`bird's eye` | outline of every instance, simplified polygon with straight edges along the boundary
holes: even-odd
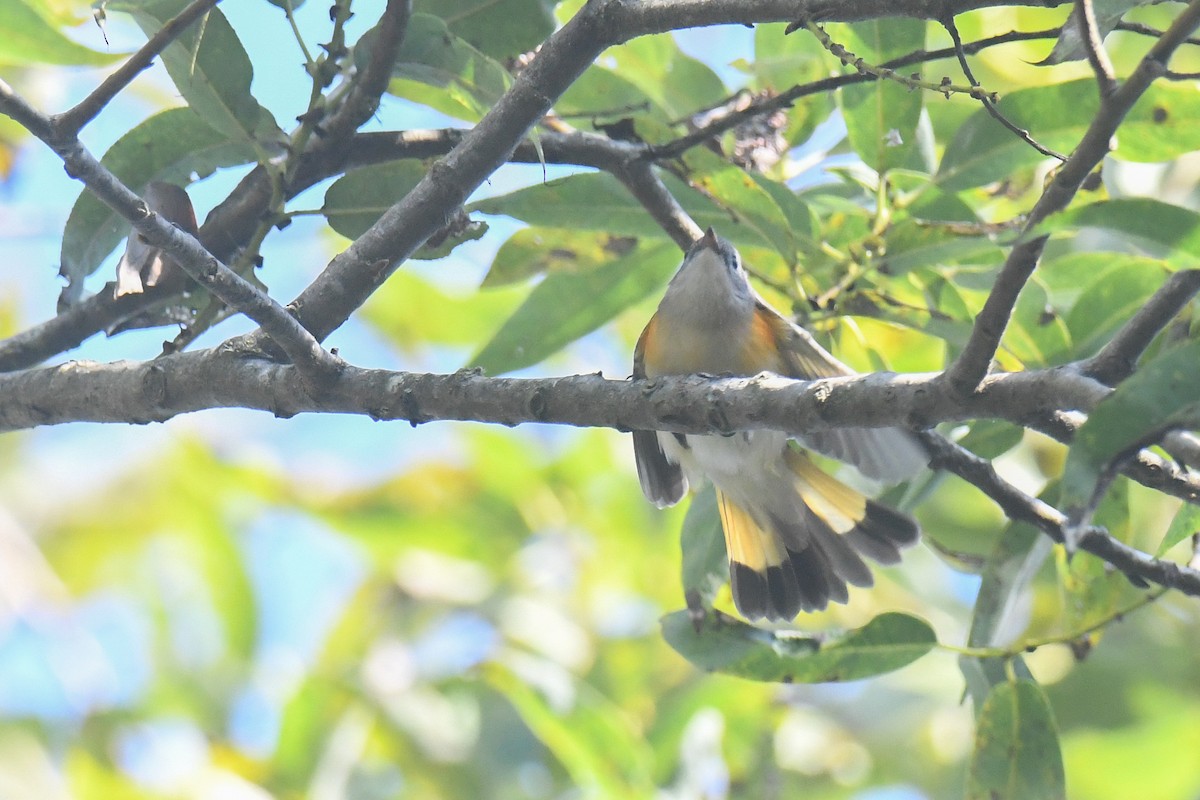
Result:
[[[137,233],[136,236],[138,242],[142,244],[148,244],[148,240],[142,233]]]

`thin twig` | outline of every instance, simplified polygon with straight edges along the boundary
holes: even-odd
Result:
[[[1088,60],[1095,75],[1101,97],[1106,97],[1116,91],[1118,85],[1113,66],[1104,47],[1096,18],[1093,0],[1075,0],[1075,7],[1078,14],[1078,23],[1081,37]]]
[[[154,59],[190,25],[217,5],[220,0],[195,0],[166,23],[132,56],[77,105],[62,114],[50,118],[58,136],[65,139],[74,137],[110,102],[142,72],[152,64]]]
[[[775,96],[754,102],[744,109],[722,117],[689,134],[653,148],[652,154],[655,159],[673,158],[694,147],[704,143],[746,121],[790,106],[797,100],[803,97],[830,92],[843,87],[877,80],[875,76],[856,73],[841,75],[795,86]],[[988,48],[1014,42],[1053,38],[1061,32],[1059,28],[1028,32],[1013,31],[964,44],[962,50],[969,54],[975,54]],[[920,50],[883,63],[880,67],[892,70],[955,56],[955,48],[943,48],[930,51]]]
[[[1096,355],[1077,365],[1082,373],[1113,387],[1132,373],[1138,359],[1155,338],[1175,317],[1200,289],[1200,270],[1191,269],[1174,272],[1146,303],[1127,321]]]
[[[1154,81],[1165,73],[1170,56],[1200,23],[1200,0],[1192,0],[1162,37],[1156,42],[1127,79],[1115,92],[1101,99],[1101,106],[1071,157],[1064,163],[1030,212],[1025,225],[1026,239],[1013,248],[976,320],[967,343],[957,358],[945,372],[945,378],[957,393],[968,394],[972,392],[986,374],[1006,327],[1019,294],[1038,262],[1047,237],[1030,234],[1046,218],[1067,206],[1090,173],[1109,151],[1113,136],[1128,112]]]
[[[1029,131],[1018,126],[999,110],[993,97],[983,93],[978,98],[987,112],[1002,125],[1041,154],[1061,161],[1066,161],[1066,156],[1037,142]],[[972,86],[979,85],[971,67],[953,16],[948,16],[940,21],[951,37],[954,51],[964,75]]]
[[[633,159],[613,172],[663,229],[683,250],[687,250],[703,233],[654,172],[650,163],[637,159]]]
[[[978,488],[998,505],[1009,519],[1033,525],[1058,544],[1064,543],[1067,518],[1058,510],[1003,480],[990,462],[937,435],[924,434],[922,439],[933,455],[931,466],[952,472]],[[1077,547],[1097,556],[1119,570],[1136,583],[1151,582],[1195,596],[1200,596],[1200,571],[1151,556],[1114,539],[1100,528],[1088,527],[1081,532]]]
[[[849,51],[842,45],[834,41],[821,26],[809,21],[805,26],[829,53],[835,56],[845,66],[855,69],[859,74],[868,75],[880,80],[892,80],[911,90],[922,89],[943,94],[947,99],[953,94],[964,94],[976,99],[992,101],[997,97],[994,93],[987,93],[974,79],[969,86],[955,85],[947,76],[937,83],[922,80],[915,74],[907,77],[887,67],[873,65]]]
[[[1154,38],[1159,38],[1163,35],[1163,31],[1144,24],[1122,20],[1116,24],[1115,30],[1133,33]],[[1194,37],[1189,37],[1183,40],[1183,44],[1200,46],[1200,38]]]

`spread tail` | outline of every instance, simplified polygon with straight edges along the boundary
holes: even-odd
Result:
[[[870,586],[874,581],[862,555],[885,565],[898,562],[901,548],[916,543],[920,530],[911,518],[867,498],[820,470],[802,453],[786,447],[783,459],[793,474],[795,495],[785,505],[800,512],[785,515],[768,503],[752,509],[743,508],[718,489],[717,498],[729,558],[732,594],[739,612],[748,619],[791,620],[800,612],[824,609],[830,601],[846,603],[849,585]]]

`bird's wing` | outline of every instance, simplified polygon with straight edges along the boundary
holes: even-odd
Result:
[[[636,464],[640,482],[644,495],[659,508],[673,505],[681,499],[687,490],[687,482],[679,465],[670,461],[663,450],[658,431],[632,431]],[[638,379],[647,377],[644,362],[644,351],[647,335],[654,323],[653,318],[639,338],[634,355],[633,378]]]
[[[841,428],[809,433],[801,438],[804,443],[818,452],[851,464],[869,478],[894,483],[909,479],[927,465],[930,457],[925,448],[910,431],[899,428]],[[855,371],[837,359],[820,345],[810,333],[791,322],[760,300],[755,313],[769,325],[784,363],[786,376],[801,379],[854,375]]]

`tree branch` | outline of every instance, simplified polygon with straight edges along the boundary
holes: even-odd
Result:
[[[195,238],[150,211],[142,201],[86,150],[76,137],[58,138],[48,118],[35,110],[0,80],[0,110],[25,125],[61,158],[69,175],[82,180],[96,196],[132,223],[135,229],[151,244],[164,250],[187,274],[230,306],[254,320],[309,378],[327,380],[335,376],[341,365],[340,360],[330,354],[284,309],[205,250]]]
[[[51,118],[51,123],[59,138],[73,138],[143,71],[151,65],[154,59],[189,26],[217,5],[220,0],[194,0],[191,4],[166,23],[132,56],[77,105],[61,114]]]
[[[1076,0],[1075,8],[1078,12],[1078,23],[1087,58],[1096,78],[1101,97],[1107,97],[1117,90],[1118,84],[1112,64],[1104,48],[1096,18],[1093,0]]]
[[[727,3],[710,0],[650,0],[633,4],[624,0],[592,0],[550,37],[504,95],[451,153],[433,165],[417,186],[325,269],[292,303],[303,323],[321,339],[341,325],[389,275],[430,237],[487,177],[505,162],[516,145],[574,81],[607,47],[641,36],[682,28],[734,23],[780,22],[795,19],[799,13],[794,0],[764,0],[752,3]],[[906,15],[924,17],[946,12],[947,3],[933,8],[924,0],[863,0],[851,4],[837,0],[815,0],[800,10],[810,19],[850,21],[885,16]],[[962,0],[948,5],[957,12],[994,4],[991,0]]]
[[[1082,373],[1113,387],[1132,373],[1138,359],[1162,329],[1167,326],[1200,289],[1200,270],[1191,269],[1175,272],[1094,357],[1078,364]]]
[[[1033,525],[1061,545],[1065,540],[1066,516],[1042,501],[1026,494],[1002,479],[990,462],[940,437],[926,435],[922,439],[933,454],[931,466],[953,472],[977,487],[1000,506],[1008,518]],[[1156,558],[1118,541],[1097,527],[1088,527],[1083,531],[1077,547],[1097,556],[1119,570],[1136,583],[1143,584],[1149,581],[1195,596],[1200,596],[1200,571]]]
[[[1064,163],[1030,212],[1024,228],[1024,238],[1010,253],[961,353],[945,372],[945,377],[956,392],[967,394],[974,390],[986,373],[1004,332],[1020,292],[1036,266],[1047,237],[1031,234],[1047,217],[1066,207],[1092,170],[1108,152],[1112,138],[1125,116],[1154,80],[1165,74],[1170,56],[1200,24],[1200,0],[1192,0],[1167,31],[1152,47],[1122,86],[1110,95],[1102,97],[1100,108],[1071,157]]]

